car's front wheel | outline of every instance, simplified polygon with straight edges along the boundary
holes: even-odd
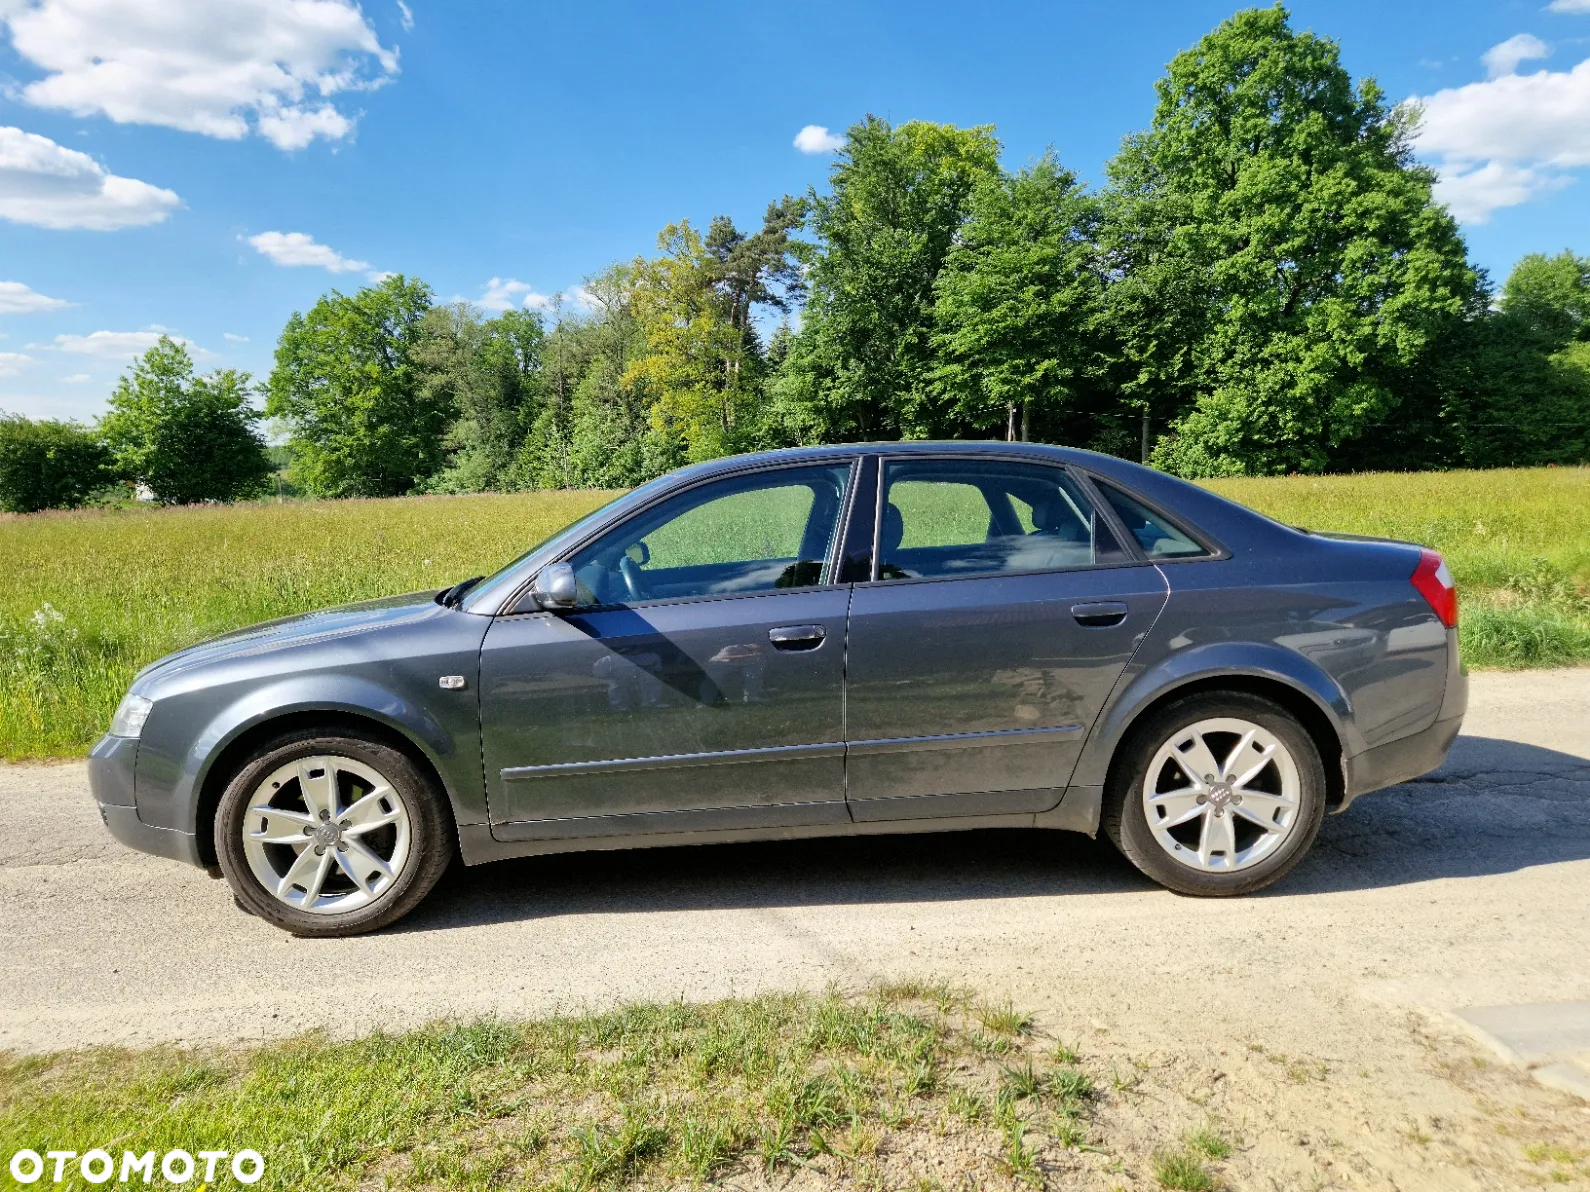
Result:
[[[1215,896],[1249,893],[1277,881],[1299,861],[1316,837],[1324,814],[1327,791],[1319,750],[1303,726],[1282,707],[1249,693],[1198,694],[1168,705],[1135,727],[1123,745],[1122,763],[1115,767],[1103,810],[1102,827],[1125,856],[1152,880],[1185,895]]]
[[[221,867],[242,908],[296,935],[314,937],[351,936],[385,927],[415,908],[445,871],[453,853],[451,822],[444,796],[406,754],[375,738],[304,731],[280,737],[258,750],[235,774],[222,797],[216,820],[216,848]]]

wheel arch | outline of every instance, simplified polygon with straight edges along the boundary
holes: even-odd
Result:
[[[438,766],[422,744],[394,726],[378,718],[345,709],[294,709],[250,725],[222,745],[212,758],[201,779],[195,810],[196,841],[203,863],[212,869],[219,864],[215,844],[215,823],[224,790],[249,756],[271,739],[296,731],[336,732],[344,731],[378,740],[408,757],[439,790],[450,817],[453,813],[453,798]],[[448,825],[456,839],[456,825]]]
[[[1249,674],[1203,675],[1169,688],[1134,710],[1114,741],[1105,778],[1105,790],[1112,789],[1121,766],[1125,764],[1135,728],[1167,706],[1194,696],[1221,693],[1239,693],[1258,697],[1278,705],[1298,720],[1318,749],[1326,781],[1327,807],[1338,807],[1345,798],[1344,748],[1342,738],[1331,718],[1315,699],[1298,688],[1274,677]]]

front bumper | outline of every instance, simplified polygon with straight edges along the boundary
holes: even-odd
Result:
[[[99,741],[88,756],[89,785],[98,806],[102,821],[113,837],[122,843],[140,851],[185,862],[200,868],[206,867],[195,835],[148,825],[139,820],[134,798],[134,777],[138,743],[136,739],[106,736]]]

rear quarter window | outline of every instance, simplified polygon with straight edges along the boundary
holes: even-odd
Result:
[[[1094,483],[1145,555],[1151,559],[1186,558],[1210,555],[1210,551],[1162,516],[1151,511],[1137,500],[1107,482],[1095,479]]]

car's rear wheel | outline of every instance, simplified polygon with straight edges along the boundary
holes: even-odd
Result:
[[[444,796],[408,755],[373,737],[309,732],[293,733],[266,744],[239,768],[223,794],[216,819],[216,846],[221,868],[243,908],[296,935],[314,937],[347,936],[375,930],[396,921],[419,904],[445,870],[453,853],[451,819]]]
[[[1326,786],[1319,750],[1303,726],[1282,707],[1249,693],[1203,693],[1172,703],[1133,727],[1106,793],[1102,827],[1124,855],[1148,877],[1177,892],[1205,897],[1249,893],[1277,881],[1301,859],[1316,837],[1325,810]]]

